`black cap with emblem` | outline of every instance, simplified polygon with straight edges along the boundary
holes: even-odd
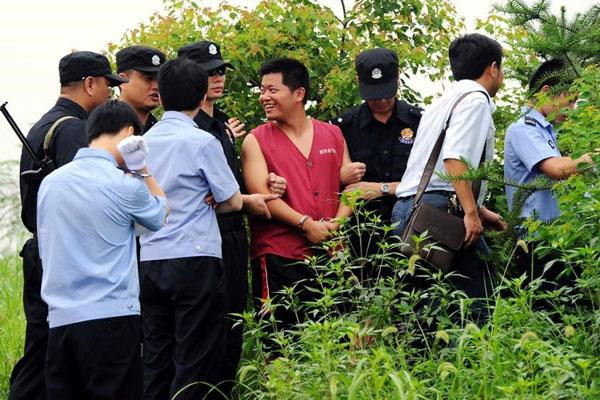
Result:
[[[210,41],[201,41],[196,43],[187,45],[178,50],[178,57],[186,57],[198,63],[205,71],[209,71],[225,66],[233,69],[233,67],[230,63],[223,60],[221,54],[219,45]]]
[[[116,55],[117,74],[131,69],[146,73],[157,73],[161,65],[164,64],[166,58],[164,53],[157,49],[145,46],[130,46],[119,50]]]
[[[107,78],[109,82],[109,86],[116,86],[128,82],[128,80],[112,74],[110,64],[107,58],[103,55],[88,51],[77,51],[64,56],[59,63],[59,75],[61,84],[65,84],[82,80],[88,77],[92,77],[103,76]]]
[[[395,52],[384,48],[376,48],[361,52],[356,59],[355,65],[358,77],[360,93],[361,97],[366,100],[371,99],[391,98],[396,96],[398,88],[398,58]]]

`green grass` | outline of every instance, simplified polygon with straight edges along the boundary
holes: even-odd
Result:
[[[14,254],[8,254],[0,258],[0,363],[0,399],[6,399],[8,395],[9,381],[10,375],[13,367],[22,354],[24,341],[25,329],[25,319],[23,311],[22,298],[22,286],[23,278],[21,264],[21,259],[15,250]]]

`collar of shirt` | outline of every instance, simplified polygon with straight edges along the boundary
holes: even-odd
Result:
[[[359,115],[359,128],[363,129],[370,123],[375,120],[369,107],[367,102],[364,102],[361,107]],[[388,120],[384,125],[392,122],[396,118],[408,124],[409,120],[407,114],[407,110],[403,109],[400,105],[398,99],[395,100],[394,110]],[[380,123],[380,121],[376,121]]]
[[[199,128],[206,131],[210,131],[213,124],[215,120],[203,110],[201,109],[200,109],[194,120]]]
[[[188,125],[198,128],[198,126],[191,117],[190,117],[182,112],[176,111],[166,111],[163,115],[163,116],[161,121],[165,121],[172,120],[180,121]]]
[[[89,115],[87,111],[81,107],[78,103],[64,97],[59,97],[56,103],[56,106],[64,108],[69,111],[68,115],[72,115],[80,119],[85,120],[87,119]]]
[[[524,116],[529,116],[538,122],[543,128],[548,129],[549,126],[551,132],[552,128],[552,124],[548,121],[546,119],[541,113],[534,108],[528,106],[524,106],[520,108]]]
[[[143,133],[147,132],[152,126],[158,122],[157,118],[151,113],[149,113],[146,122],[143,127]]]
[[[492,114],[496,111],[496,106],[493,100],[486,89],[482,85],[477,82],[473,80],[468,79],[464,79],[454,83],[453,92],[458,96],[466,92],[475,91],[481,91],[485,92],[488,96],[489,104]]]
[[[87,158],[93,157],[96,158],[101,158],[107,160],[116,166],[118,165],[113,155],[106,150],[99,148],[90,147],[92,148],[82,148],[78,150],[74,158],[74,159]]]

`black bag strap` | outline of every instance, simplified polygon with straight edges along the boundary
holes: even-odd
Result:
[[[427,186],[429,183],[433,174],[438,158],[439,158],[447,130],[453,113],[458,104],[469,94],[478,92],[484,94],[489,104],[489,95],[485,92],[481,90],[476,91],[470,91],[462,94],[455,102],[450,110],[449,115],[441,132],[433,148],[426,165],[415,195],[414,202],[414,207],[418,206]],[[476,201],[479,194],[481,183],[481,181],[477,181],[476,185],[473,187],[477,190]],[[482,156],[482,161],[485,157],[486,149],[484,148]]]

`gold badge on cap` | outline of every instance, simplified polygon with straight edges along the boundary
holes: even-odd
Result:
[[[216,55],[217,53],[217,48],[214,44],[210,44],[210,45],[208,49],[209,53],[212,55]]]
[[[156,66],[160,65],[160,57],[157,55],[153,55],[151,61],[154,66]]]

